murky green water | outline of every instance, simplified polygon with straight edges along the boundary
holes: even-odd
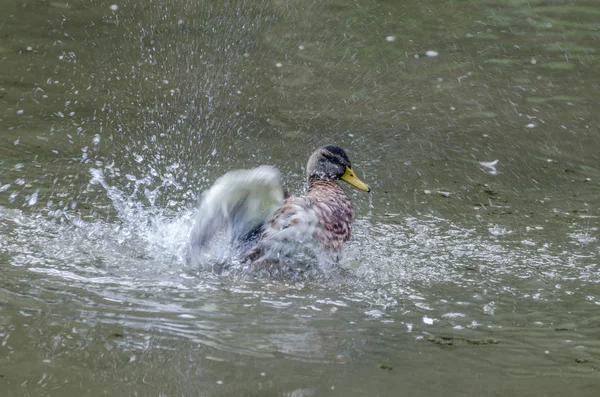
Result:
[[[597,1],[305,1],[209,1],[175,0],[118,2],[88,1],[0,1],[0,24],[0,396],[154,395],[159,396],[288,396],[361,395],[596,396],[600,379],[600,278],[598,232],[600,177],[598,94],[600,87],[600,9]],[[228,169],[271,163],[281,169],[291,190],[302,191],[305,160],[316,147],[331,142],[346,148],[360,177],[375,189],[370,197],[351,190],[357,221],[343,264],[349,270],[299,282],[250,278],[233,274],[220,276],[185,263],[184,254],[199,193]],[[92,178],[92,168],[105,174],[103,185]]]

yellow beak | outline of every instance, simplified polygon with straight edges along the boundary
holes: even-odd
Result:
[[[359,189],[367,192],[371,192],[369,186],[356,177],[353,170],[349,167],[346,167],[346,170],[344,174],[341,178],[342,180]]]

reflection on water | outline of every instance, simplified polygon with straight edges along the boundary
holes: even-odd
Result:
[[[320,395],[394,395],[401,388],[415,394],[558,395],[594,395],[600,352],[597,340],[600,270],[598,266],[597,219],[598,182],[595,93],[598,89],[598,23],[594,5],[551,2],[375,2],[201,2],[166,0],[156,3],[90,3],[86,2],[8,3],[0,22],[5,35],[0,44],[0,228],[0,387],[13,395],[198,394],[307,396]],[[330,142],[351,150],[355,166],[374,187],[371,201],[351,190],[357,219],[341,269],[304,281],[269,280],[236,274],[219,276],[183,260],[199,194],[228,169],[271,164],[281,170],[289,190],[302,191],[304,162],[313,149]]]

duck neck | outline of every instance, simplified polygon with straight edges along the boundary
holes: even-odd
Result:
[[[346,193],[335,180],[331,180],[316,178],[311,178],[308,182],[307,196],[315,198],[319,201],[331,201],[343,203],[351,206],[349,198]]]

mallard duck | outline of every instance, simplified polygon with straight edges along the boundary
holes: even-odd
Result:
[[[201,254],[213,237],[223,230],[229,235],[230,245],[238,250],[243,262],[252,264],[292,257],[301,253],[311,252],[316,255],[338,253],[350,238],[353,210],[350,198],[336,181],[340,179],[363,191],[370,192],[369,186],[356,177],[347,153],[338,146],[329,145],[318,148],[310,157],[306,169],[307,193],[303,196],[287,196],[282,186],[280,173],[272,166],[262,166],[249,170],[238,170],[230,172],[219,178],[204,195],[199,208],[196,222],[191,234],[191,252],[193,256]]]

